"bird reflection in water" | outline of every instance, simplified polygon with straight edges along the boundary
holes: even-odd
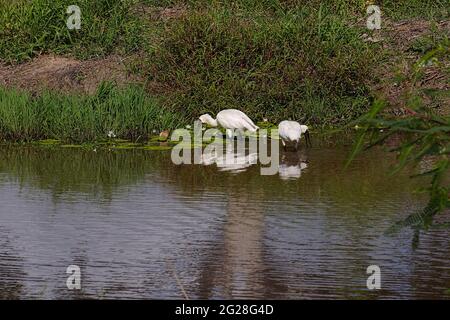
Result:
[[[258,158],[258,154],[254,152],[252,153],[241,152],[234,149],[234,141],[227,141],[223,153],[221,148],[216,148],[210,149],[202,154],[201,161],[203,165],[209,165],[216,164],[219,171],[227,171],[233,173],[239,173],[245,171],[249,167],[257,163]]]
[[[227,148],[222,149],[227,151],[223,153],[221,148],[216,148],[210,149],[202,154],[201,163],[207,166],[215,164],[219,171],[226,171],[232,173],[239,173],[244,171],[253,165],[257,164],[258,160],[258,154],[255,152],[252,153],[248,152],[240,152],[228,146],[231,142],[227,142],[227,147]],[[281,159],[278,172],[281,179],[284,180],[288,180],[297,179],[301,177],[302,170],[306,169],[308,166],[308,162],[306,154],[298,151],[296,152],[285,152],[281,153]]]
[[[286,180],[297,179],[301,177],[302,170],[306,169],[308,165],[307,158],[305,154],[298,152],[285,152],[281,154],[281,159],[279,169],[279,175],[282,180]]]

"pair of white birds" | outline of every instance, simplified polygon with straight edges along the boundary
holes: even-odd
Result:
[[[214,127],[220,126],[226,129],[227,135],[229,138],[233,138],[233,130],[256,132],[259,129],[247,115],[241,111],[234,109],[228,109],[220,111],[217,115],[215,120],[208,114],[201,115],[199,118],[200,121]],[[284,120],[279,124],[278,129],[280,138],[285,149],[292,146],[297,151],[302,134],[304,134],[307,146],[311,145],[308,127],[305,125],[301,125],[295,121]]]

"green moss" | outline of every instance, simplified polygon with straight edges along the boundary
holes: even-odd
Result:
[[[170,146],[164,146],[158,145],[160,146],[154,145],[147,145],[141,148],[145,150],[158,151],[170,150],[173,148]]]
[[[260,129],[266,129],[273,128],[277,128],[277,125],[273,123],[267,122],[258,122],[257,125]]]
[[[61,144],[61,141],[56,139],[46,139],[42,140],[36,141],[36,144],[43,145],[48,145],[46,146],[53,145],[57,145]]]
[[[62,148],[80,148],[84,147],[82,145],[66,144],[65,145],[61,145]]]
[[[155,136],[151,136],[149,140],[149,142],[159,142],[160,137],[159,136],[159,135]]]

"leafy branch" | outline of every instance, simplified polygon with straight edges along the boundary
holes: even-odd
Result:
[[[403,141],[399,146],[392,149],[398,156],[397,164],[394,169],[394,174],[410,165],[417,165],[426,159],[434,164],[432,169],[414,176],[431,176],[430,184],[422,190],[429,193],[429,201],[425,208],[410,215],[405,219],[398,222],[387,231],[395,232],[404,227],[411,227],[417,230],[428,228],[433,222],[433,216],[450,208],[450,186],[448,181],[450,165],[450,117],[433,113],[423,105],[419,88],[409,94],[407,116],[402,118],[390,118],[383,112],[387,106],[386,101],[376,100],[369,112],[357,120],[357,125],[362,129],[350,155],[348,163],[352,161],[357,154],[378,145],[382,145],[388,139],[392,137],[400,137]],[[421,70],[430,64],[437,63],[443,59],[447,59],[449,51],[448,38],[434,49],[427,53],[415,63],[411,77],[413,83],[419,80]]]

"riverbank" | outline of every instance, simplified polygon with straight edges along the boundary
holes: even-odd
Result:
[[[244,0],[223,3],[209,1],[78,1],[83,16],[81,30],[68,30],[65,24],[67,18],[65,1],[6,2],[0,0],[0,63],[0,139],[22,141],[53,139],[79,143],[102,140],[111,130],[119,138],[134,141],[161,131],[191,124],[202,112],[214,114],[224,108],[239,108],[257,122],[267,119],[271,124],[290,117],[318,129],[343,126],[366,112],[375,98],[386,99],[391,106],[390,111],[394,116],[401,116],[407,108],[407,96],[422,89],[433,94],[423,100],[431,110],[448,113],[448,84],[445,80],[446,61],[425,66],[419,88],[413,87],[407,75],[419,58],[440,43],[448,46],[448,10],[443,1],[382,1],[383,25],[380,31],[369,32],[365,26],[367,1],[354,0],[350,4],[339,1],[329,5],[314,1],[305,4],[301,1],[283,2],[274,0],[255,4]]]
[[[72,94],[66,95],[46,90],[36,97],[28,93],[0,88],[0,136],[2,140],[19,141],[29,141],[47,139],[53,139],[78,143],[98,141],[108,138],[123,138],[131,141],[144,140],[168,128],[177,128],[184,124],[185,120],[179,114],[168,112],[161,108],[156,98],[149,97],[141,87],[131,86],[121,89],[109,83],[103,83],[94,95],[80,95]]]

